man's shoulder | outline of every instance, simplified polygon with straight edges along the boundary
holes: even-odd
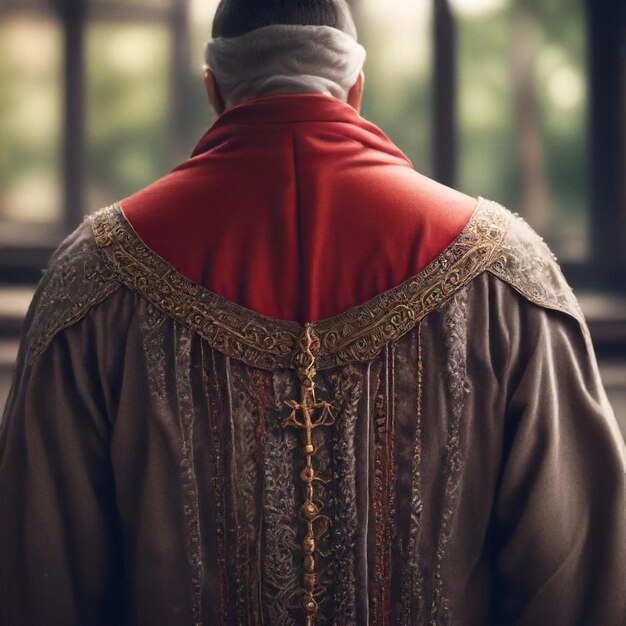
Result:
[[[556,256],[543,239],[521,216],[493,201],[483,200],[485,209],[483,223],[477,225],[477,230],[487,237],[488,229],[492,227],[500,229],[502,233],[501,239],[490,258],[485,270],[496,276],[518,291],[525,299],[539,306],[560,311],[570,315],[584,324],[584,316],[573,290],[563,274]]]
[[[52,339],[60,330],[75,323],[85,316],[91,307],[103,300],[119,287],[119,283],[96,243],[92,226],[94,217],[99,212],[95,211],[85,217],[77,227],[60,243],[51,256],[38,284],[28,310],[24,325],[24,334],[27,363],[31,364],[43,353]]]

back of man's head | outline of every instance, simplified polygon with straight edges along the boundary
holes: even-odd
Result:
[[[213,20],[212,35],[205,48],[205,64],[211,75],[205,75],[209,96],[218,112],[242,101],[263,95],[276,93],[321,92],[351,103],[357,109],[363,80],[358,80],[366,56],[365,49],[358,43],[356,27],[346,0],[221,0]]]
[[[216,10],[212,27],[212,37],[235,37],[261,27],[277,24],[331,26],[346,33],[356,39],[357,35],[351,12],[346,0],[221,0]]]

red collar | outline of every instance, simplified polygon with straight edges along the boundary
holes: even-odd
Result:
[[[219,115],[204,133],[196,145],[191,155],[192,157],[205,151],[221,139],[224,133],[229,134],[233,128],[248,125],[286,124],[302,122],[321,121],[343,122],[357,125],[377,135],[382,139],[389,140],[376,125],[365,119],[349,104],[335,97],[319,93],[282,93],[268,95],[250,99],[229,108]]]

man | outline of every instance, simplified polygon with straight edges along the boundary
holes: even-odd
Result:
[[[588,329],[575,297],[547,246],[522,220],[492,200],[470,197],[423,177],[379,128],[359,115],[364,54],[344,0],[222,1],[215,16],[205,75],[208,96],[219,115],[186,161],[149,187],[91,214],[55,251],[29,309],[0,439],[0,623],[15,625],[409,624],[611,626],[626,623],[626,505],[624,444],[600,379]]]

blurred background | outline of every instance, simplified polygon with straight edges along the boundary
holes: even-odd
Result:
[[[361,115],[378,125],[407,154],[416,169],[470,195],[489,197],[522,214],[550,245],[583,306],[593,336],[605,384],[623,430],[626,434],[626,133],[626,0],[351,0],[360,40],[367,49],[365,89]],[[85,215],[150,183],[184,160],[215,117],[207,102],[201,78],[203,44],[209,36],[217,0],[0,0],[0,412],[6,399],[23,316],[51,252]]]

